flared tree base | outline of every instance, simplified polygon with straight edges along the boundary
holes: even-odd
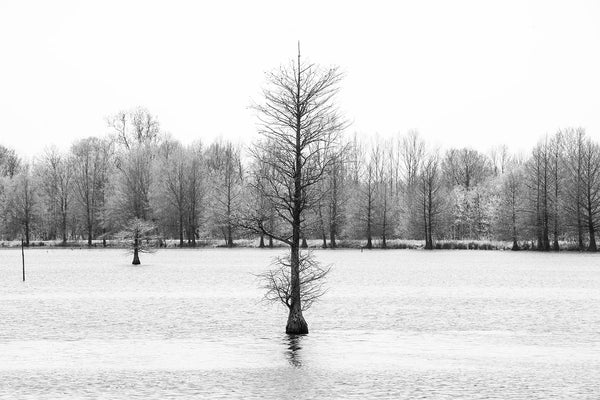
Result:
[[[137,265],[141,264],[138,253],[137,249],[135,252],[134,250],[134,255],[132,263],[133,265]]]
[[[309,334],[308,328],[308,324],[303,317],[301,312],[299,313],[294,313],[290,311],[290,313],[286,327],[286,334]]]

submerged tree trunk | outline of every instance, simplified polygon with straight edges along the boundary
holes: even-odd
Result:
[[[286,334],[308,334],[308,325],[305,320],[302,313],[300,292],[299,269],[300,258],[299,257],[299,249],[297,245],[291,245],[291,279],[292,293],[291,302],[288,319],[286,326]]]
[[[134,254],[132,264],[134,265],[138,265],[140,264],[139,253],[139,239],[136,237],[134,240]]]

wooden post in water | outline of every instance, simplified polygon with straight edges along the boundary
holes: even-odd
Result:
[[[25,269],[24,252],[24,243],[22,238],[21,242],[22,258],[22,279],[24,283],[25,281]]]

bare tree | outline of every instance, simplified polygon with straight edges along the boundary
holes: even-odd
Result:
[[[589,237],[588,251],[597,251],[597,247],[595,235],[598,227],[598,219],[600,212],[600,146],[587,138],[583,144],[582,169],[582,180],[584,192],[583,196],[582,206]]]
[[[561,160],[562,158],[563,138],[560,131],[552,137],[549,143],[549,158],[550,181],[551,189],[550,196],[551,216],[553,235],[553,240],[552,249],[555,251],[560,251],[559,238],[561,231],[561,215],[560,211],[563,193],[562,191],[563,181],[563,174],[561,170],[562,164]]]
[[[105,204],[108,179],[110,172],[112,148],[112,143],[108,140],[91,137],[79,141],[73,144],[71,151],[73,162],[73,182],[75,197],[81,208],[87,234],[87,240],[88,246],[91,246],[98,227],[101,221],[101,213]]]
[[[371,250],[372,246],[372,241],[375,222],[376,193],[377,187],[377,167],[377,159],[379,151],[376,149],[370,152],[369,157],[365,164],[364,175],[364,185],[362,185],[363,210],[361,215],[365,228],[365,234],[367,239],[366,248]]]
[[[158,162],[156,174],[163,175],[158,183],[157,194],[153,197],[157,198],[156,204],[153,208],[159,213],[169,226],[174,218],[180,247],[184,246],[184,235],[186,224],[187,194],[187,155],[183,147],[179,142],[170,139],[164,141],[159,148],[158,153]]]
[[[513,241],[512,250],[519,250],[520,229],[522,225],[524,211],[523,207],[524,197],[524,174],[522,164],[515,160],[510,166],[506,168],[502,178],[500,200],[500,216],[499,220],[500,226],[500,230],[504,231],[507,235]]]
[[[139,253],[149,253],[154,252],[159,243],[159,237],[157,234],[157,228],[153,223],[136,218],[133,218],[125,225],[123,230],[116,235],[117,240],[124,244],[133,254],[133,258],[132,265],[138,265],[141,263],[139,257]]]
[[[137,145],[144,144],[155,144],[158,140],[160,133],[160,125],[157,118],[146,109],[141,106],[132,110],[126,111],[121,111],[107,118],[107,123],[112,132],[114,141],[127,150],[131,149]]]
[[[401,154],[401,161],[404,172],[404,182],[407,187],[411,187],[417,182],[419,170],[422,161],[425,156],[425,143],[420,137],[417,131],[411,129],[402,139],[400,152]]]
[[[419,180],[419,202],[421,209],[421,213],[425,242],[425,249],[434,249],[433,239],[435,230],[438,222],[438,217],[441,212],[441,194],[442,184],[440,175],[439,158],[437,152],[425,157],[420,167]]]
[[[505,173],[510,160],[508,149],[507,145],[498,145],[500,146],[495,146],[490,149],[489,155],[493,171],[494,176],[502,175]]]
[[[6,177],[13,178],[19,171],[21,164],[21,160],[17,155],[14,149],[10,149],[4,146],[0,145],[0,177]]]
[[[21,168],[19,173],[13,177],[7,192],[8,202],[6,209],[6,216],[10,226],[13,236],[22,235],[26,246],[30,245],[33,227],[37,220],[39,215],[37,211],[38,203],[38,194],[30,172],[30,166],[27,164]]]
[[[581,128],[568,128],[562,131],[564,142],[563,168],[565,172],[566,177],[563,206],[566,212],[566,224],[575,234],[577,242],[578,248],[581,251],[585,249],[584,238],[584,234],[583,199],[584,195],[583,172],[583,163],[585,136],[585,131]]]
[[[143,108],[139,108],[132,111],[118,113],[107,119],[109,127],[113,129],[113,137],[117,146],[115,156],[116,178],[112,183],[112,196],[108,205],[110,218],[117,226],[121,223],[136,218],[143,220],[148,220],[151,214],[150,199],[150,193],[152,182],[152,166],[159,143],[160,133],[160,126],[156,117]]]
[[[276,213],[288,226],[277,233],[268,230],[261,218],[256,218],[254,228],[290,246],[290,305],[286,332],[290,334],[308,334],[308,326],[302,314],[302,293],[300,275],[300,250],[301,228],[307,210],[311,209],[320,199],[319,183],[325,178],[326,172],[333,163],[336,145],[345,123],[340,117],[334,102],[341,76],[336,67],[325,70],[314,64],[302,63],[299,51],[297,61],[267,75],[268,85],[263,91],[265,102],[254,106],[258,114],[260,133],[263,137],[250,150],[256,162],[268,164],[272,172],[257,189],[268,197]]]
[[[233,219],[234,213],[239,209],[242,195],[243,172],[241,160],[241,154],[239,146],[235,146],[230,142],[223,142],[219,141],[212,144],[207,150],[206,160],[211,181],[212,191],[211,207],[213,214],[213,222],[215,227],[219,228],[224,238],[227,247],[234,247],[234,233],[235,225]]]
[[[205,159],[201,142],[196,142],[187,148],[188,165],[187,166],[187,198],[186,202],[187,208],[187,226],[186,233],[188,244],[192,247],[196,246],[199,228],[204,215],[207,189],[206,188],[206,172]]]
[[[377,148],[375,160],[376,170],[377,196],[378,222],[381,239],[381,248],[387,248],[387,239],[391,236],[394,216],[392,206],[394,190],[394,170],[393,166],[394,160],[394,155],[392,151],[394,142],[377,140],[375,147]]]
[[[538,250],[546,251],[550,250],[549,231],[550,211],[549,198],[551,191],[550,150],[547,137],[537,145],[532,152],[531,158],[527,164],[527,168],[529,179],[527,180],[530,194],[530,201],[535,209],[534,214],[533,226],[535,227],[535,232],[537,239],[537,246]]]
[[[60,236],[64,246],[67,242],[67,225],[72,196],[73,170],[73,166],[72,159],[67,155],[61,154],[55,146],[47,149],[42,157],[41,161],[37,166],[39,171],[40,183],[44,197],[46,208],[46,213],[49,217],[49,225],[50,237],[55,239],[57,236],[56,228],[60,228]]]

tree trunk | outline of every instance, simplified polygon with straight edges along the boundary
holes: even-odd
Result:
[[[302,313],[300,292],[299,271],[299,265],[300,261],[299,256],[299,250],[298,246],[293,244],[291,247],[291,270],[292,283],[291,281],[292,288],[291,305],[289,309],[289,314],[286,326],[286,334],[308,334],[308,325],[305,320]]]
[[[265,247],[264,240],[264,235],[262,232],[260,235],[259,248],[263,248]]]
[[[232,230],[231,225],[228,224],[227,233],[227,247],[233,247],[234,245],[232,234]]]
[[[337,246],[335,235],[336,235],[334,225],[332,225],[330,229],[330,247],[334,250]]]
[[[140,264],[139,253],[139,239],[136,237],[134,240],[134,246],[133,251],[134,249],[134,254],[132,264],[134,265],[138,265]]]
[[[184,225],[183,218],[183,214],[181,211],[179,214],[179,243],[180,247],[183,247],[184,245],[184,230],[183,223]]]
[[[30,236],[29,221],[26,221],[25,224],[25,246],[28,247],[29,247],[30,243]]]
[[[67,230],[67,215],[65,211],[62,216],[62,224],[61,228],[62,232],[62,245],[65,246],[66,246],[67,242],[67,235],[68,237]]]
[[[273,238],[270,236],[269,235],[268,242],[268,246],[269,248],[273,248],[274,247],[273,242]]]
[[[595,230],[593,222],[591,215],[590,216],[588,220],[589,240],[589,244],[588,251],[592,251],[593,252],[597,251],[597,247],[595,237]]]
[[[303,235],[302,237],[301,248],[308,248],[308,246],[306,238]]]
[[[92,240],[93,230],[91,221],[88,220],[87,227],[87,245],[91,247],[92,245]]]
[[[286,329],[287,334],[308,334],[308,325],[303,317],[301,303],[301,294],[299,270],[300,268],[299,245],[301,233],[300,229],[301,225],[303,208],[302,187],[302,171],[303,159],[301,143],[301,129],[302,123],[301,119],[302,113],[300,109],[301,72],[300,63],[300,52],[298,52],[298,75],[296,91],[296,96],[295,147],[295,154],[294,185],[292,219],[292,239],[290,247],[291,275],[291,301]]]
[[[515,198],[514,192],[513,191],[512,198],[512,231],[513,243],[512,250],[515,251],[520,250],[517,239],[517,232],[516,219]]]

